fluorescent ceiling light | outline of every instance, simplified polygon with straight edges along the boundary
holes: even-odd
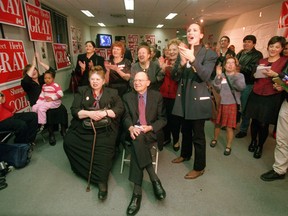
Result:
[[[86,15],[86,16],[90,17],[94,17],[94,15],[88,10],[82,10],[80,11]]]
[[[125,8],[127,10],[134,10],[134,0],[124,0]]]
[[[103,23],[98,23],[99,26],[104,27],[105,27],[105,24]]]
[[[162,24],[158,24],[156,28],[161,28],[165,25]]]
[[[133,18],[129,18],[127,19],[128,23],[134,23],[134,19]]]
[[[178,13],[171,13],[164,19],[173,19],[177,14]]]

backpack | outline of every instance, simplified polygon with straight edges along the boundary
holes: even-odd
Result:
[[[26,166],[30,161],[32,156],[32,148],[30,144],[11,144],[1,143],[0,146],[0,161],[4,161],[8,163],[9,166],[13,166],[16,168],[22,168]]]

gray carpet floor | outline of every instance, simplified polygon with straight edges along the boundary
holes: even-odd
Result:
[[[274,161],[273,152],[275,145],[275,141],[271,136],[267,139],[261,159],[254,159],[252,154],[247,150],[250,140],[250,136],[240,139],[234,139],[231,156],[224,156],[225,140],[225,131],[222,131],[218,144],[214,149],[208,145],[213,136],[213,126],[212,122],[206,122],[207,151],[207,165],[204,175],[194,180],[185,180],[184,176],[193,166],[193,158],[189,161],[179,164],[174,164],[170,161],[178,156],[180,152],[174,152],[171,145],[165,147],[159,156],[158,174],[167,193],[166,199],[160,202],[154,197],[152,186],[146,172],[143,187],[143,196],[141,208],[137,215],[148,216],[152,215],[159,216],[211,216],[230,216],[234,215],[253,216],[269,216],[274,215],[283,216],[288,214],[288,179],[271,182],[263,182],[258,176],[270,169]],[[90,192],[86,192],[86,181],[78,177],[71,171],[69,163],[63,149],[63,139],[58,131],[56,134],[57,146],[49,146],[47,135],[45,144],[41,136],[37,136],[37,142],[30,164],[24,168],[12,171],[6,177],[8,185],[6,189],[0,191],[0,216],[84,216],[97,215],[110,216],[124,216],[131,197],[133,185],[128,181],[129,165],[125,165],[124,172],[120,175],[121,152],[116,156],[109,182],[109,189],[107,201],[102,202],[97,199],[98,188],[92,185]],[[66,93],[63,102],[67,108],[70,116],[70,106],[74,95]]]

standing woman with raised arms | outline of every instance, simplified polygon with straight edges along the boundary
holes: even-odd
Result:
[[[186,179],[194,179],[203,174],[206,166],[206,143],[204,127],[205,125],[205,121],[210,119],[212,115],[212,106],[209,92],[206,83],[209,80],[217,59],[217,53],[209,49],[208,51],[202,43],[204,35],[202,27],[196,23],[191,23],[187,30],[187,34],[188,48],[183,44],[179,46],[180,55],[182,60],[178,70],[172,74],[172,77],[179,82],[175,102],[172,113],[183,118],[182,127],[182,145],[180,157],[176,158],[171,162],[176,163],[180,163],[191,159],[192,153],[192,145],[194,146],[195,154],[194,165],[193,170],[187,173],[184,177]]]

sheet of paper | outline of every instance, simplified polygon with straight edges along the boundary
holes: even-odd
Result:
[[[257,78],[267,78],[267,76],[262,72],[267,72],[270,68],[271,70],[271,66],[265,66],[259,65],[257,68],[255,74],[254,72],[254,77]]]

